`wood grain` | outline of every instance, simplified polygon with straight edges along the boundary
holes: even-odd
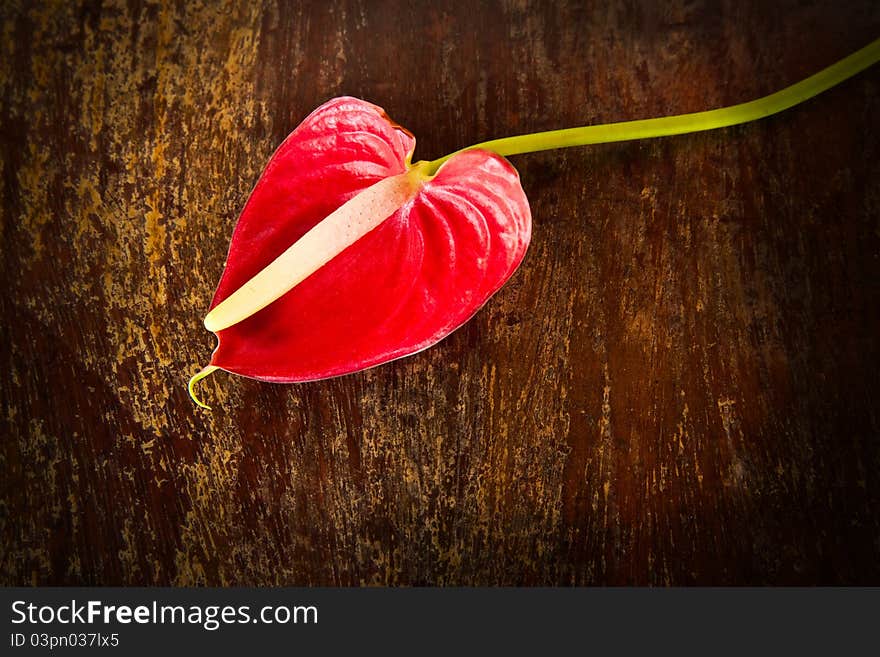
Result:
[[[2,478],[0,580],[5,584],[319,585],[880,584],[880,353],[880,70],[871,70],[799,108],[759,123],[710,133],[514,157],[532,206],[535,238],[521,270],[472,322],[427,352],[359,374],[314,384],[270,385],[219,373],[202,385],[215,411],[199,410],[186,396],[185,380],[208,360],[214,339],[201,327],[238,212],[275,145],[312,109],[334,95],[351,94],[376,102],[420,138],[416,158],[432,158],[485,139],[536,130],[693,111],[749,100],[808,76],[880,35],[880,5],[875,2],[620,2],[586,8],[577,2],[415,3],[363,0],[320,2],[3,2],[0,11],[0,164],[2,172],[0,371]]]

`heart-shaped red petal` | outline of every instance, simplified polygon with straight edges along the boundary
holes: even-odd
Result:
[[[218,333],[219,343],[210,365],[246,376],[274,382],[301,382],[346,374],[409,355],[433,345],[467,321],[513,273],[524,256],[530,239],[531,221],[528,203],[516,171],[505,159],[486,151],[469,150],[452,157],[393,215],[267,307]],[[246,204],[234,232],[225,269],[212,302],[213,309],[343,203],[380,180],[406,171],[415,142],[411,134],[391,122],[380,107],[352,98],[336,98],[321,106],[302,122],[274,154]]]

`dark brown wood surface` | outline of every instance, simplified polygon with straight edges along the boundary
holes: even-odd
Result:
[[[880,4],[873,2],[574,2],[148,2],[3,2],[0,11],[0,112],[2,183],[0,342],[2,473],[0,580],[5,584],[397,585],[740,584],[880,583],[880,129],[880,69],[873,69],[809,103],[763,122],[709,133],[514,157],[534,213],[534,240],[522,268],[472,321],[433,349],[363,373],[308,385],[272,385],[218,373],[201,387],[214,411],[194,407],[184,386],[215,345],[200,324],[220,274],[236,216],[273,148],[317,105],[338,94],[357,95],[381,105],[420,139],[415,157],[430,159],[483,139],[539,130],[702,110],[753,99],[801,79],[880,36]]]

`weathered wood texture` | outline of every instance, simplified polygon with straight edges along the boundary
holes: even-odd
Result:
[[[209,356],[214,340],[201,326],[239,210],[273,148],[313,108],[335,94],[353,94],[376,102],[420,138],[416,158],[431,158],[482,139],[536,130],[700,110],[752,99],[809,75],[880,35],[878,2],[631,2],[585,8],[578,2],[445,3],[377,2],[107,2],[2,3],[0,73],[2,184],[0,335],[3,584],[687,584],[880,583],[880,342],[880,70],[871,70],[807,105],[757,124],[704,134],[515,157],[534,213],[534,241],[521,270],[472,322],[429,351],[361,374],[307,385],[270,385],[219,373],[202,386],[215,411],[198,410],[186,396],[185,381]]]

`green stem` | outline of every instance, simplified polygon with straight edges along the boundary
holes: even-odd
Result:
[[[818,95],[880,61],[880,38],[865,47],[808,78],[777,92],[753,101],[713,110],[673,116],[542,132],[492,140],[474,145],[430,162],[429,172],[433,174],[450,157],[465,150],[485,149],[503,156],[577,146],[658,137],[702,131],[741,124],[773,115]]]

